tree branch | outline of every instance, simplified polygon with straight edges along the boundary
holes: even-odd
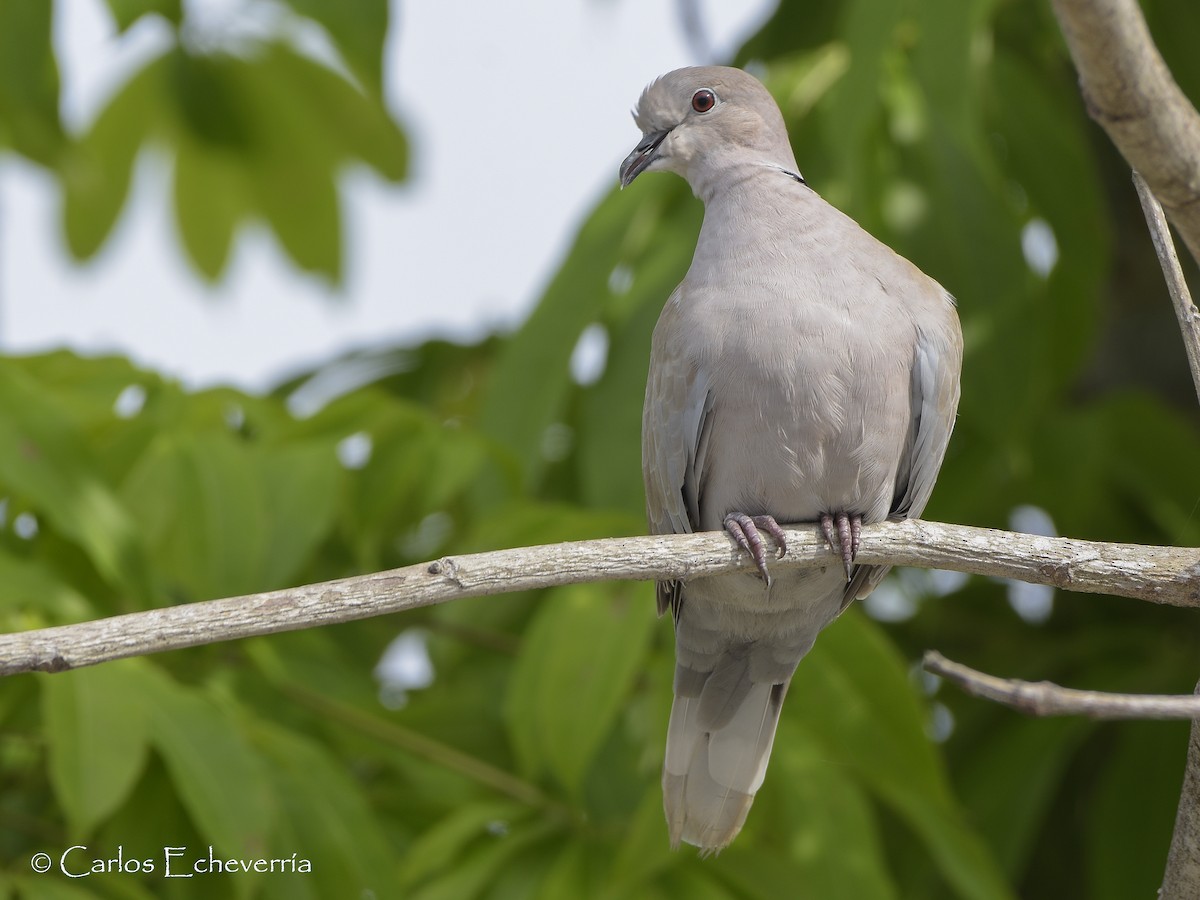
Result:
[[[1136,170],[1133,174],[1133,180],[1139,196],[1150,233],[1178,319],[1196,394],[1200,401],[1200,312],[1193,303],[1161,206],[1150,190],[1144,178]]]
[[[1194,718],[1200,716],[1200,697],[1193,695],[1144,695],[1101,692],[1066,688],[1046,681],[1034,682],[1003,678],[984,673],[948,659],[936,651],[926,651],[922,666],[928,671],[943,677],[957,685],[970,695],[994,701],[1026,714],[1038,716],[1080,715],[1096,719],[1161,719]]]
[[[1080,78],[1080,87],[1090,115],[1103,127],[1131,167],[1141,173],[1194,256],[1200,263],[1200,115],[1178,86],[1154,44],[1137,0],[1053,0],[1053,7]]]
[[[1200,320],[1187,292],[1169,236],[1153,197],[1158,198],[1196,261],[1200,263],[1200,114],[1179,88],[1155,46],[1136,0],[1051,0],[1080,79],[1081,90],[1091,116],[1100,123],[1135,173],[1135,181],[1180,323],[1195,387],[1200,398]],[[1200,718],[1193,725],[1183,792],[1160,896],[1164,900],[1200,897]]]
[[[1200,857],[1197,850],[1200,846],[1200,719],[1196,719],[1191,728],[1185,773],[1173,835],[1163,880],[1159,893],[1160,900],[1186,900],[1200,896]],[[1200,683],[1196,690],[1196,699],[1200,701]]]
[[[430,563],[295,588],[145,611],[100,620],[0,636],[0,676],[32,671],[57,672],[121,658],[372,617],[460,599],[576,583],[615,580],[683,580],[740,571],[750,573],[754,567],[722,531],[698,534],[604,539],[447,557]],[[860,563],[946,569],[1050,585],[1072,591],[1112,594],[1175,606],[1200,607],[1200,549],[1101,543],[910,520],[865,527],[857,559]],[[779,569],[839,564],[814,526],[787,530],[788,553],[771,565]]]

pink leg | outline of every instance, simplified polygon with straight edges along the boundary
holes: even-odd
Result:
[[[737,512],[731,512],[723,520],[724,527],[740,548],[748,552],[754,561],[759,572],[765,583],[770,587],[771,581],[766,564],[766,551],[759,529],[767,532],[779,547],[778,557],[786,553],[786,538],[783,530],[772,516],[768,515],[751,516]]]
[[[851,516],[844,512],[822,513],[820,523],[823,534],[831,549],[840,554],[844,565],[847,581],[851,578],[854,560],[859,548],[862,524],[862,517],[858,514]]]

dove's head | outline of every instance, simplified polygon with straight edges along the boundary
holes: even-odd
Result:
[[[621,186],[626,187],[643,171],[672,171],[686,178],[698,194],[701,184],[740,164],[768,164],[795,171],[795,162],[780,109],[760,81],[740,69],[725,67],[693,67],[675,70],[655,80],[643,92],[632,115],[644,136],[620,167]]]

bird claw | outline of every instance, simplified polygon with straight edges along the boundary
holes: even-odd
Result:
[[[754,561],[760,575],[769,588],[772,582],[766,563],[766,551],[759,529],[767,532],[777,545],[778,549],[777,557],[782,557],[786,551],[786,537],[784,531],[772,516],[768,515],[751,516],[733,511],[727,515],[723,521],[723,526],[740,548],[748,552]]]
[[[820,520],[822,532],[831,549],[840,555],[844,565],[847,582],[851,579],[854,561],[860,546],[862,519],[860,514],[850,515],[844,512],[822,514]]]

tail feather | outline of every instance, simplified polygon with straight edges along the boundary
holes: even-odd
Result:
[[[709,732],[725,730],[730,721],[741,709],[754,685],[750,673],[750,647],[741,647],[726,651],[716,666],[703,680],[700,695],[700,718]]]
[[[707,765],[707,740],[702,739],[698,745],[692,768],[687,775],[681,776],[664,772],[663,784],[671,846],[677,849],[681,841],[697,846],[705,854],[716,852],[728,845],[738,833],[745,821],[753,799],[753,794],[744,793],[719,784],[712,778]]]
[[[729,845],[743,826],[754,797],[763,782],[787,684],[752,683],[743,659],[729,666],[717,666],[698,697],[675,695],[669,726],[663,777],[664,803],[672,847],[684,841],[711,853]],[[729,677],[740,668],[740,678]]]
[[[717,782],[754,795],[763,783],[778,721],[785,685],[758,684],[752,687],[733,717],[725,727],[711,733],[709,740],[709,770]]]

